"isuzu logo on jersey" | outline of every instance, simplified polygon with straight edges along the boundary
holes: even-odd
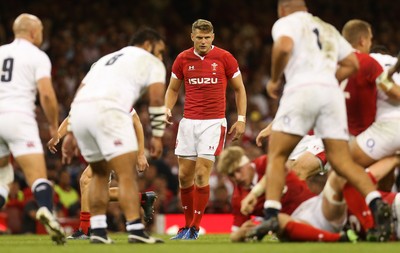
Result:
[[[188,80],[189,84],[217,84],[218,82],[218,78],[210,78],[207,77],[203,78],[189,78]]]

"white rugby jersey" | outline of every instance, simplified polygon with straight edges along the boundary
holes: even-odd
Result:
[[[33,116],[35,107],[34,103],[36,98],[37,90],[37,81],[42,78],[47,77],[51,78],[51,63],[47,55],[33,44],[26,40],[17,38],[12,43],[4,45],[0,47],[0,113],[5,112],[19,112],[26,113]]]
[[[272,34],[274,41],[283,36],[288,36],[294,41],[294,47],[288,63],[284,72],[286,80],[285,90],[291,88],[309,84],[318,84],[334,86],[339,84],[335,76],[338,62],[348,56],[353,50],[351,46],[340,34],[333,26],[306,12],[301,11],[291,14],[276,21],[272,29]]]
[[[149,85],[157,82],[165,83],[166,71],[164,64],[156,57],[142,48],[129,46],[117,51],[102,57],[94,64],[83,80],[84,86],[78,92],[73,102],[72,107],[77,103],[102,101],[102,106],[108,108],[116,108],[130,113],[132,106]]]
[[[400,119],[400,102],[389,99],[387,95],[382,90],[378,89],[377,108],[375,119],[377,120]],[[376,53],[371,53],[370,56],[374,58],[386,71],[397,63],[397,58],[392,56]],[[393,75],[393,80],[395,81],[396,85],[400,85],[400,75],[398,72]]]

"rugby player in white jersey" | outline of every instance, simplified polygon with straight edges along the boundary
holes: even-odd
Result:
[[[108,180],[110,172],[114,170],[119,179],[119,202],[127,220],[126,229],[129,233],[128,238],[129,243],[157,243],[163,241],[147,235],[140,218],[140,206],[136,175],[133,170],[136,166],[138,145],[132,123],[130,112],[133,105],[144,91],[148,89],[150,102],[149,112],[153,129],[152,146],[152,152],[162,154],[162,138],[165,127],[165,110],[163,106],[165,87],[166,70],[161,60],[157,56],[162,55],[165,45],[161,36],[154,30],[147,27],[138,31],[134,36],[129,46],[100,58],[94,65],[83,80],[71,107],[69,122],[71,131],[76,138],[81,153],[92,169],[93,175],[89,188],[89,195],[91,233],[90,238],[91,243],[100,243],[109,244],[113,242],[107,235],[106,210],[109,199]],[[70,148],[69,144],[73,137],[68,133],[63,142],[63,150]]]
[[[362,166],[368,166],[376,161],[388,156],[394,155],[396,151],[400,151],[400,75],[397,63],[398,59],[395,57],[388,55],[374,53],[370,55],[379,62],[387,75],[391,76],[391,78],[386,78],[386,81],[381,83],[378,87],[377,108],[375,122],[366,130],[357,136],[356,141],[352,142],[352,149],[355,158]]]
[[[255,237],[260,240],[269,232],[275,232],[280,228],[277,217],[281,206],[280,200],[285,181],[285,163],[290,153],[301,139],[310,129],[314,129],[315,135],[323,140],[327,158],[334,170],[344,177],[363,194],[374,215],[376,226],[376,231],[371,231],[368,240],[387,240],[390,235],[390,207],[383,202],[380,194],[366,174],[363,168],[355,163],[351,158],[347,141],[349,137],[347,124],[345,103],[343,93],[339,87],[338,81],[342,81],[358,70],[358,63],[351,46],[333,26],[308,13],[304,0],[278,0],[278,15],[280,19],[273,25],[272,32],[274,43],[272,53],[272,59],[271,78],[267,85],[267,91],[272,98],[278,98],[282,85],[282,78],[285,74],[286,81],[277,114],[273,122],[268,151],[269,162],[267,171],[268,175],[267,191],[265,206],[265,221],[255,228],[248,236]]]
[[[35,16],[25,13],[18,16],[14,22],[13,27],[15,38],[13,42],[0,47],[0,169],[0,207],[4,204],[8,194],[8,184],[12,182],[14,177],[12,166],[9,161],[10,152],[24,172],[25,177],[39,206],[36,216],[45,226],[46,230],[57,244],[62,244],[66,241],[63,229],[52,214],[53,204],[53,191],[51,183],[47,180],[46,167],[42,144],[39,136],[38,127],[35,117],[35,101],[38,90],[40,102],[48,121],[50,134],[53,138],[57,136],[58,120],[58,105],[51,79],[51,63],[47,55],[38,48],[42,43],[43,31],[42,22]]]

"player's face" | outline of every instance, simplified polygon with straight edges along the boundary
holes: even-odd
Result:
[[[43,41],[43,26],[41,22],[40,23],[39,22],[35,28],[34,28],[32,32],[33,32],[34,39],[33,44],[37,46],[39,48]]]
[[[372,45],[372,39],[373,37],[371,29],[369,29],[369,32],[365,41],[366,54],[367,53],[369,53]]]
[[[205,32],[201,30],[197,29],[195,29],[195,31],[191,34],[191,38],[194,43],[194,48],[197,53],[201,55],[204,55],[208,53],[211,49],[212,43],[214,39],[214,33],[210,32]]]
[[[230,174],[229,175],[229,176],[233,182],[234,181],[238,186],[249,189],[251,186],[255,172],[251,165],[251,163],[247,163],[241,167],[237,168],[235,171]]]
[[[163,57],[165,50],[165,44],[162,40],[156,43],[154,43],[151,53],[162,61],[163,61]]]

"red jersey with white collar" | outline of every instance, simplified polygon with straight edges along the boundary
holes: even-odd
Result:
[[[374,122],[377,108],[377,94],[376,79],[383,71],[383,70],[379,63],[368,54],[355,52],[360,66],[359,71],[348,79],[344,81],[341,85],[345,92],[348,124],[350,134],[356,136],[370,126]]]
[[[204,56],[196,54],[193,47],[180,53],[177,57],[172,67],[172,77],[180,80],[184,80],[186,93],[184,107],[184,117],[190,119],[214,119],[225,118],[226,100],[226,93],[227,81],[232,78],[237,76],[240,72],[236,59],[227,51],[215,46]]]
[[[290,215],[300,204],[310,198],[316,195],[310,191],[305,181],[299,179],[293,171],[290,171],[286,177],[286,182],[283,194],[281,200],[282,207],[281,212],[285,213]],[[246,221],[250,219],[250,216],[243,215],[240,211],[241,204],[241,200],[245,198],[247,194],[252,190],[250,189],[246,189],[237,185],[235,185],[234,191],[232,197],[232,212],[234,217],[233,226],[235,227],[239,227]],[[262,178],[266,170],[268,159],[266,155],[264,155],[259,157],[252,161],[254,167],[258,176],[258,182]],[[257,203],[252,214],[251,215],[263,217],[263,207],[265,200],[265,195],[263,194],[258,198]]]

